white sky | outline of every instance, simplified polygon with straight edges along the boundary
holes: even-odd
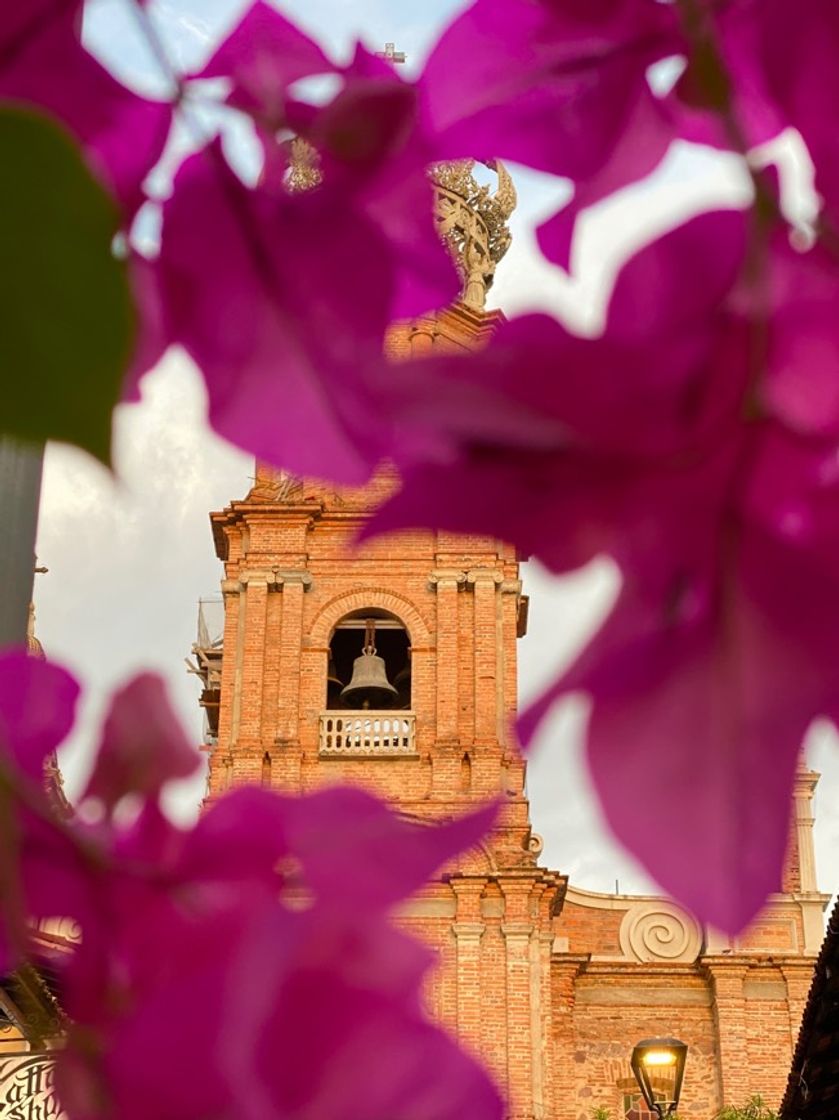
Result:
[[[142,404],[119,407],[115,423],[115,478],[79,451],[50,445],[46,461],[37,555],[50,574],[37,577],[38,633],[51,656],[70,665],[88,690],[79,729],[62,757],[71,793],[81,778],[97,717],[112,688],[140,668],[155,668],[168,678],[175,704],[198,742],[201,728],[197,678],[187,675],[184,659],[194,641],[197,599],[218,594],[221,570],[213,549],[207,514],[246,494],[252,461],[211,434],[204,420],[205,400],[201,378],[183,355],[172,352],[145,381]],[[509,315],[538,307],[561,315],[580,331],[596,331],[615,265],[631,248],[683,215],[716,201],[743,202],[748,190],[727,159],[695,148],[673,154],[654,179],[587,214],[574,249],[574,280],[543,262],[535,246],[532,227],[570,193],[564,182],[513,167],[521,202],[513,223],[514,243],[499,271],[493,298]],[[609,837],[591,793],[581,747],[583,712],[568,706],[545,724],[529,766],[528,784],[534,826],[545,838],[544,862],[569,874],[577,885],[596,890],[655,890],[643,871]],[[615,590],[614,575],[605,563],[566,579],[552,580],[533,564],[525,569],[525,589],[531,595],[530,633],[519,645],[522,700],[534,697],[593,629]],[[358,33],[374,48],[394,40],[416,66],[441,25],[460,5],[452,0],[290,0],[283,9],[337,53],[346,55]],[[129,0],[92,0],[86,33],[93,48],[126,80],[149,92],[162,89],[154,64],[138,38]],[[199,65],[217,35],[245,5],[237,0],[163,0],[153,5],[172,58],[183,68]],[[813,736],[808,759],[824,775],[817,798],[816,844],[821,886],[832,892],[839,867],[839,760],[832,731]],[[199,781],[173,797],[174,812],[191,813],[203,790]]]

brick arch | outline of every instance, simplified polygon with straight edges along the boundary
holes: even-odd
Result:
[[[385,588],[367,587],[345,592],[335,597],[323,606],[313,620],[310,632],[310,643],[316,647],[328,647],[335,626],[345,615],[369,607],[383,609],[398,617],[405,626],[412,646],[421,647],[431,645],[431,632],[425,620],[412,602],[403,596]]]
[[[469,874],[495,873],[499,871],[498,863],[488,843],[484,840],[480,840],[471,848],[458,854],[458,864],[464,866]],[[438,819],[433,819],[410,812],[397,809],[397,815],[401,818],[421,827],[434,828],[447,821]]]

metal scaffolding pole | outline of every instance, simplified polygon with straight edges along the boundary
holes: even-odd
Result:
[[[33,592],[36,536],[43,461],[43,446],[23,443],[0,434],[0,647],[11,644],[23,644],[26,640],[28,612]]]

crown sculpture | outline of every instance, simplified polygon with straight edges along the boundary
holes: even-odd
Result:
[[[512,177],[499,160],[478,161],[469,159],[437,163],[430,168],[429,174],[435,189],[435,217],[439,233],[451,252],[462,281],[461,301],[473,310],[483,310],[493,281],[496,267],[510,247],[511,236],[507,223],[518,201]],[[312,189],[322,181],[318,152],[299,136],[291,141],[287,188],[293,192]],[[491,184],[480,183],[474,174],[478,164],[495,177],[494,191]]]
[[[430,174],[435,187],[435,213],[439,232],[453,254],[463,285],[461,299],[468,306],[481,311],[485,307],[487,294],[493,282],[496,267],[510,247],[511,236],[507,223],[516,205],[517,197],[511,176],[502,163],[496,160],[485,161],[482,165],[496,176],[495,191],[488,185],[479,183],[475,176],[476,160],[437,163],[431,170]]]

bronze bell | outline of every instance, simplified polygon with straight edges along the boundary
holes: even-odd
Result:
[[[363,709],[389,708],[393,706],[399,695],[397,689],[388,681],[384,659],[376,655],[376,649],[373,643],[374,625],[372,620],[367,621],[365,643],[361,655],[354,660],[352,679],[341,693],[341,700],[348,708]]]
[[[327,679],[327,695],[329,700],[336,699],[340,696],[344,686],[343,682],[337,675],[334,659],[330,657],[328,662]]]

